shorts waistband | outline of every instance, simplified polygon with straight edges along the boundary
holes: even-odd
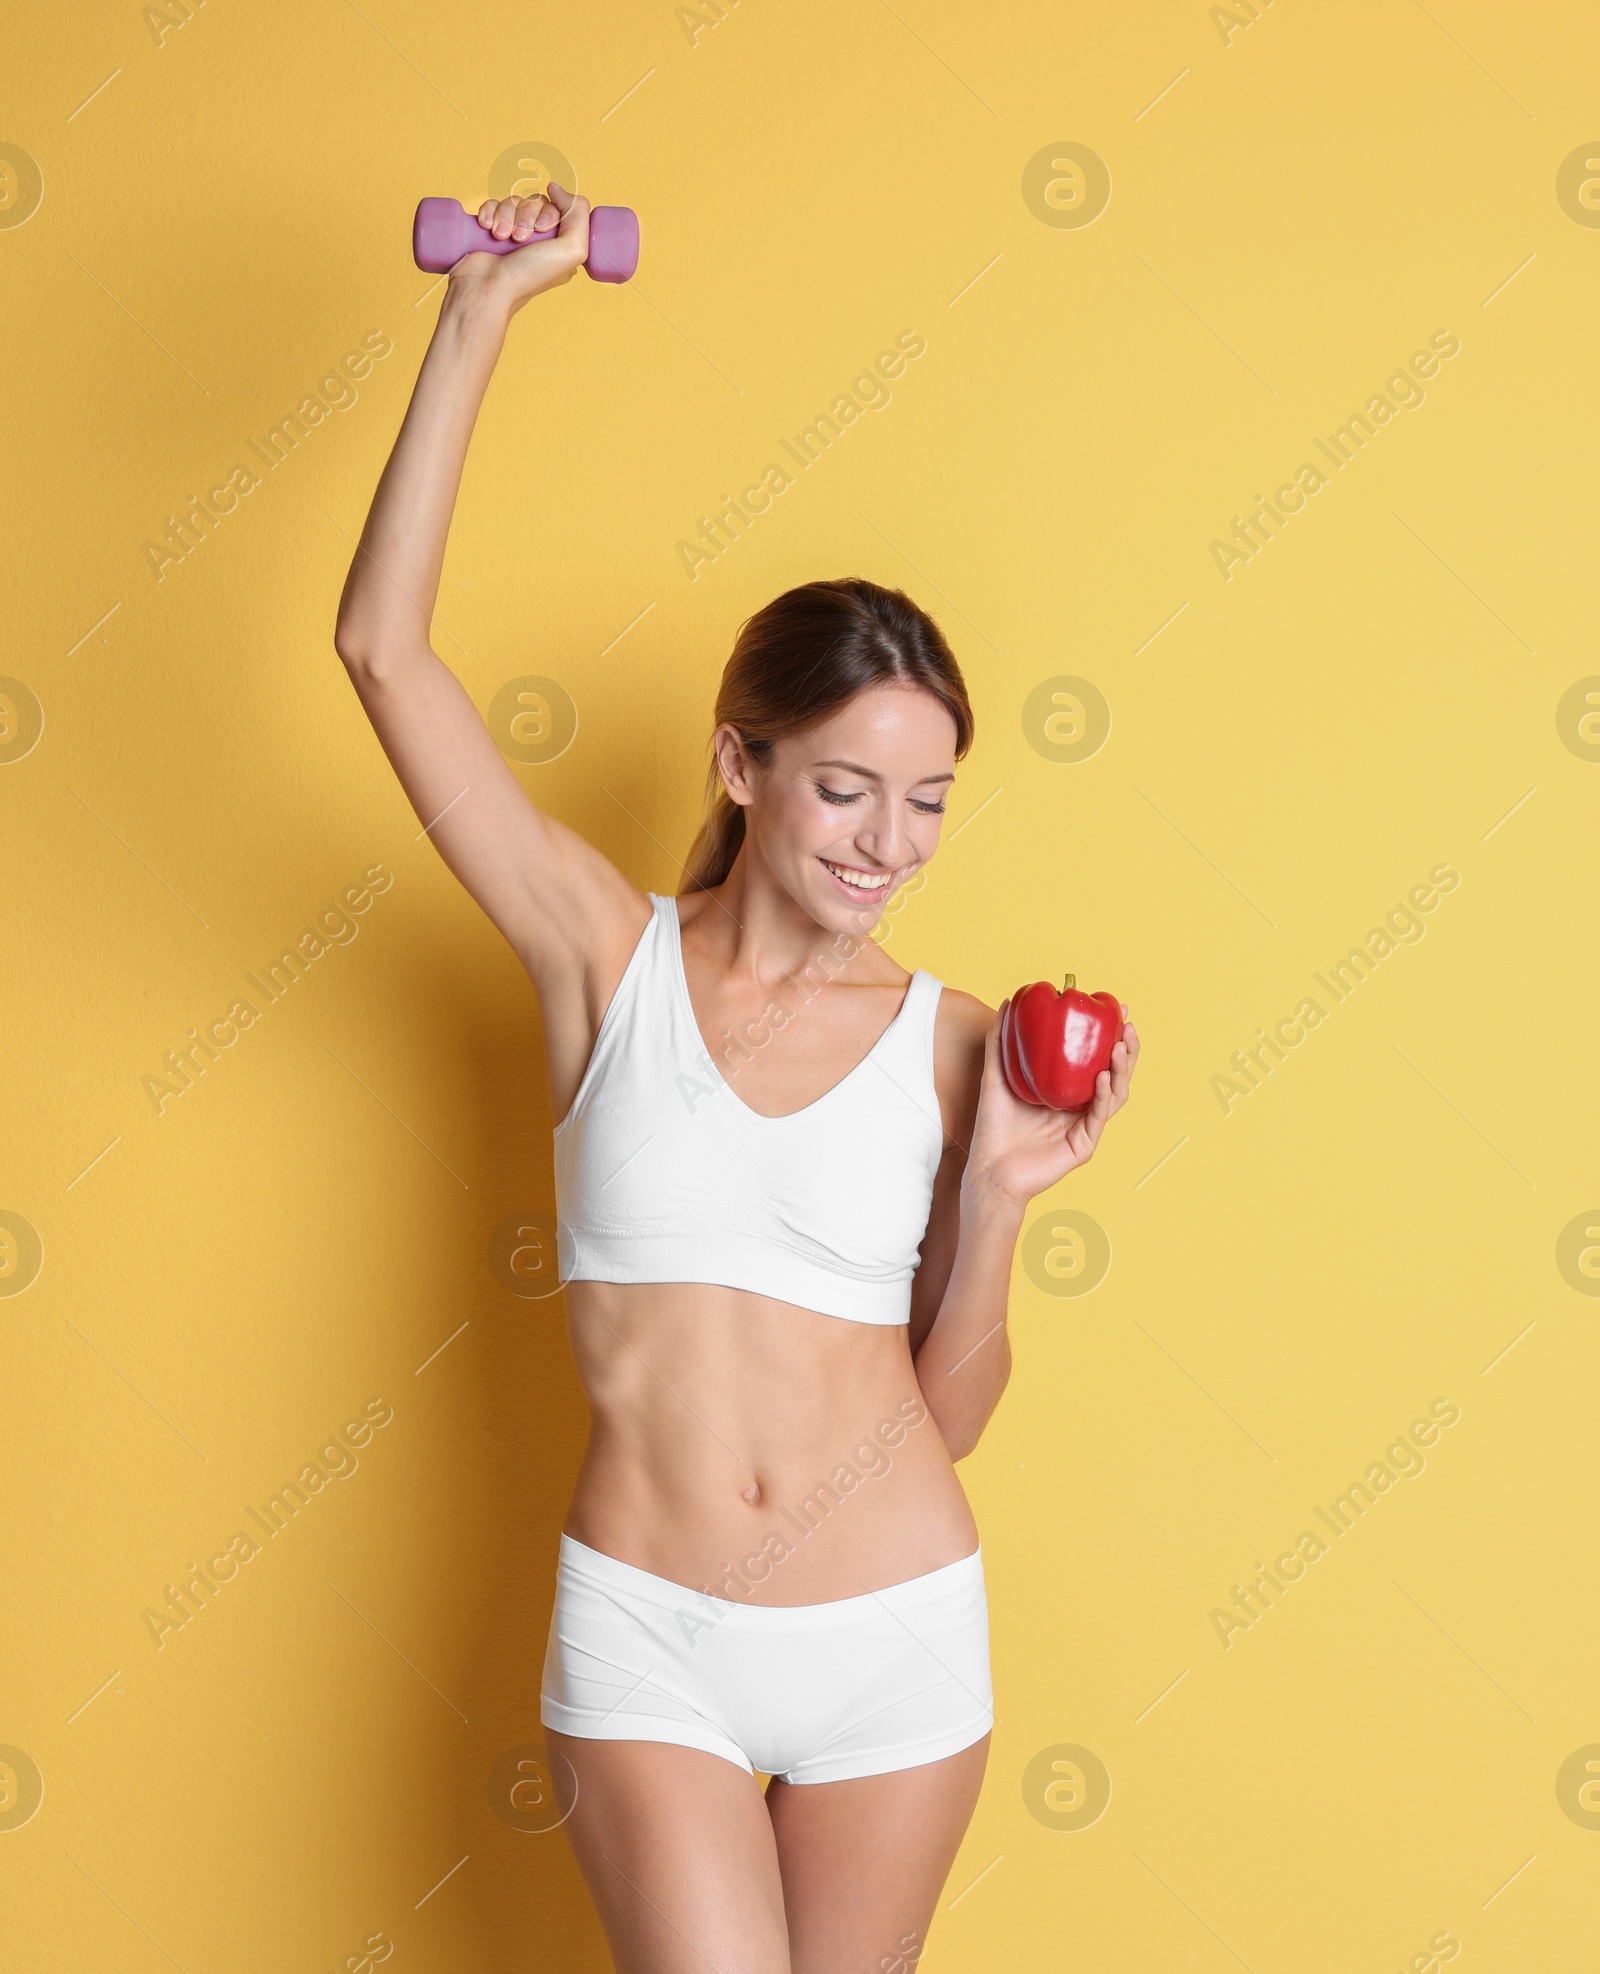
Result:
[[[687,1607],[713,1611],[719,1622],[731,1621],[769,1633],[796,1632],[858,1622],[885,1609],[898,1614],[956,1603],[968,1596],[983,1594],[982,1546],[954,1562],[900,1582],[844,1598],[799,1605],[772,1605],[738,1602],[657,1575],[596,1550],[562,1532],[557,1574],[679,1613]]]

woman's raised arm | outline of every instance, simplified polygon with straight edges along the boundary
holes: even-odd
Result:
[[[540,993],[558,1115],[577,1082],[610,993],[650,913],[643,895],[594,846],[532,804],[463,687],[431,647],[430,630],[448,532],[471,434],[512,315],[536,294],[569,281],[588,251],[588,203],[552,185],[549,197],[486,204],[478,216],[498,238],[522,237],[560,216],[560,233],[505,257],[470,253],[456,265],[401,429],[377,489],[341,598],[334,644],[398,778],[440,855],[517,951]]]

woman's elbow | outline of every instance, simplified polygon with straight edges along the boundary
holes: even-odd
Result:
[[[370,628],[356,615],[347,615],[342,610],[335,624],[333,639],[335,651],[347,670],[354,672],[371,672],[376,666],[378,653],[377,645]]]
[[[364,663],[369,653],[370,641],[363,633],[357,620],[341,610],[334,625],[333,640],[334,648],[341,661],[349,668]]]
[[[1004,1364],[999,1367],[980,1414],[952,1423],[952,1430],[945,1435],[953,1462],[966,1458],[976,1449],[1001,1400],[1009,1380],[1011,1365],[1010,1351],[1007,1344]]]
[[[401,637],[373,627],[359,618],[341,616],[334,627],[334,649],[353,681],[383,681],[392,678],[411,654],[408,646]]]

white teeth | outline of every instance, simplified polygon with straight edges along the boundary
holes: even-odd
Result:
[[[856,872],[824,860],[830,871],[854,888],[873,891],[881,889],[888,883],[892,873],[868,873]]]

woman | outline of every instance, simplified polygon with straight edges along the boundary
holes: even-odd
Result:
[[[548,196],[485,203],[479,224],[518,240],[560,219],[557,237],[503,257],[471,253],[458,263],[342,597],[335,644],[391,762],[438,850],[524,962],[539,996],[556,1137],[558,1223],[571,1344],[591,1410],[591,1433],[564,1531],[540,1712],[571,1839],[620,1970],[812,1974],[907,1965],[920,1955],[937,1898],[978,1795],[993,1720],[978,1533],[952,1463],[971,1452],[1008,1379],[1007,1276],[1027,1200],[1091,1156],[1107,1117],[1124,1102],[1139,1046],[1131,1026],[1081,1117],[1025,1106],[1004,1085],[993,1010],[893,961],[869,936],[892,892],[934,855],[947,792],[973,729],[960,672],[936,626],[904,596],[858,580],[802,585],[749,620],[724,678],[713,742],[713,805],[678,898],[642,893],[596,849],[532,804],[428,634],[468,439],[512,315],[533,296],[569,280],[587,252],[587,203],[552,184]]]

